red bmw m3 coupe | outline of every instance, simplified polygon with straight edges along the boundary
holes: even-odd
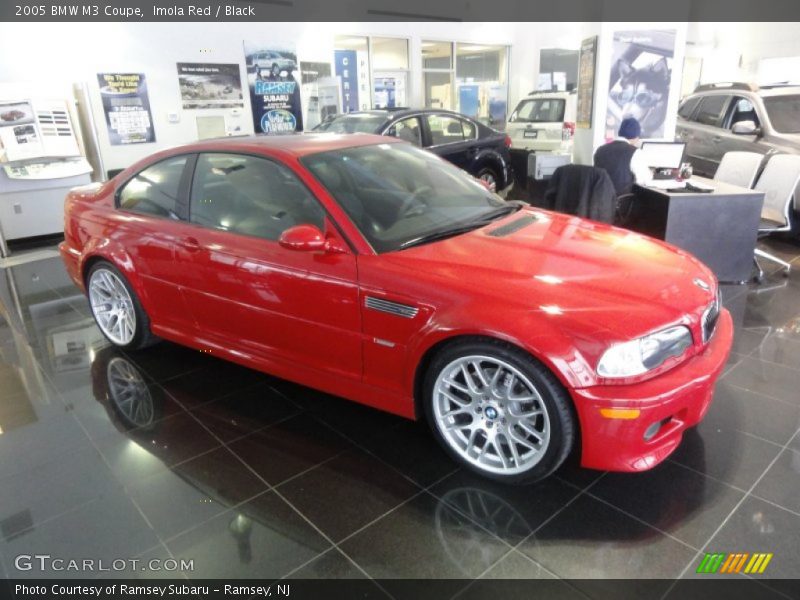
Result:
[[[284,378],[409,418],[425,418],[442,446],[457,462],[485,476],[507,482],[530,482],[551,474],[577,445],[584,467],[622,471],[644,471],[664,460],[679,444],[684,431],[702,420],[732,343],[732,318],[720,305],[718,285],[711,271],[686,252],[625,230],[503,201],[478,181],[439,158],[399,140],[369,135],[309,134],[207,141],[161,152],[130,167],[110,181],[73,190],[66,199],[63,259],[74,282],[86,292],[99,328],[112,343],[124,349],[142,348],[163,338]]]

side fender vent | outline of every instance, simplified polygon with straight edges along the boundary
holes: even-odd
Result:
[[[535,216],[531,215],[527,215],[517,219],[507,224],[497,228],[487,233],[487,235],[495,237],[503,237],[512,234],[533,223],[537,220]]]
[[[419,309],[416,307],[391,301],[370,296],[367,296],[365,300],[365,306],[370,309],[391,314],[410,319],[415,317],[418,313]]]

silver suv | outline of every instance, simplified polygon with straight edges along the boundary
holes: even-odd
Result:
[[[686,157],[698,174],[713,176],[724,154],[729,151],[749,151],[769,155],[777,153],[800,154],[800,86],[777,85],[760,87],[743,83],[720,83],[700,86],[680,104],[678,114],[676,138],[686,143]],[[795,211],[800,208],[796,194],[795,199]]]

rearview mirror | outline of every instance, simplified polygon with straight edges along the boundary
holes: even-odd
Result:
[[[732,133],[739,135],[757,135],[760,133],[760,129],[754,121],[750,120],[740,121],[734,124],[731,129]]]
[[[344,252],[341,248],[327,239],[317,226],[306,224],[301,224],[289,228],[284,231],[279,238],[278,242],[281,247],[292,250],[309,252],[320,251],[335,253]]]

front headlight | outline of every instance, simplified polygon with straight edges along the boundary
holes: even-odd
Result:
[[[692,336],[690,330],[684,326],[675,326],[635,340],[615,345],[608,349],[603,355],[598,364],[597,372],[601,377],[610,378],[620,378],[636,376],[656,368],[665,362],[668,358],[681,355],[692,343]]]

